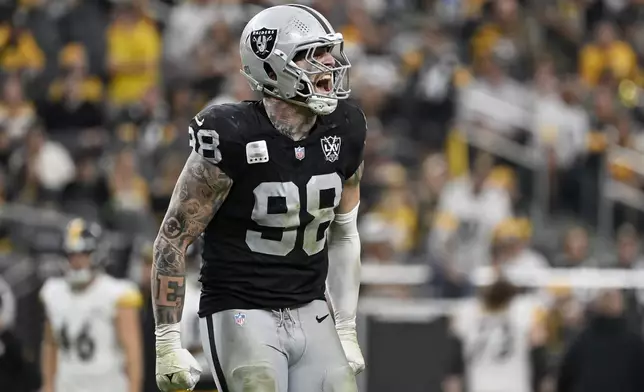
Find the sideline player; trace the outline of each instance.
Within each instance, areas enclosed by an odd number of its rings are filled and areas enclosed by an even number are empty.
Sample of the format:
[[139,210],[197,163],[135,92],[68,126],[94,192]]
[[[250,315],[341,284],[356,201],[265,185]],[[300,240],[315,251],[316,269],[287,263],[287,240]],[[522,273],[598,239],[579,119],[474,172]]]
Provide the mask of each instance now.
[[[256,391],[299,392],[316,390],[349,392],[357,390],[354,374],[364,369],[364,360],[357,342],[355,321],[360,277],[360,246],[356,221],[360,197],[359,187],[366,130],[365,116],[360,109],[342,100],[349,96],[346,74],[350,66],[343,50],[344,40],[320,13],[304,5],[282,5],[263,10],[249,21],[240,40],[242,71],[254,89],[263,93],[263,100],[211,106],[200,113],[189,124],[190,143],[193,150],[180,176],[156,241],[152,277],[157,343],[157,383],[163,391],[193,388],[201,372],[193,357],[180,346],[180,324],[185,293],[185,254],[187,246],[204,231],[203,267],[201,273],[202,290],[200,308],[202,341],[220,392]],[[325,300],[325,289],[329,295],[333,316]]]
[[543,320],[543,312],[535,297],[517,296],[518,289],[503,277],[499,277],[493,284],[482,289],[478,298],[467,299],[458,306],[452,320],[451,329],[454,357],[444,385],[444,392],[529,392],[539,389],[544,374],[546,330]]
[[73,219],[66,230],[63,248],[69,260],[69,267],[65,276],[48,279],[41,290],[40,297],[44,304],[46,317],[42,347],[43,392],[112,392],[117,391],[140,392],[142,384],[142,348],[139,318],[139,309],[142,305],[142,296],[133,283],[111,277],[98,271],[95,261],[100,229],[95,225],[90,225],[81,219]]

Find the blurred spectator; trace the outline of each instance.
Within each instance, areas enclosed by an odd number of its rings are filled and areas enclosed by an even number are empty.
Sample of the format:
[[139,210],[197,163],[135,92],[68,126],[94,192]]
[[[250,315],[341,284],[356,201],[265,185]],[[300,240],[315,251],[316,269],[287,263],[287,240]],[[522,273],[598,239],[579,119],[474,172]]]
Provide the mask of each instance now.
[[[187,85],[179,85],[170,91],[169,106],[170,113],[169,117],[174,125],[179,128],[184,128],[193,116],[203,108],[197,104],[197,95],[191,87]],[[245,90],[249,90],[246,83],[244,84]],[[236,73],[235,76],[244,77],[240,74]]]
[[15,300],[8,285],[4,280],[0,279],[0,382],[3,387],[13,391],[35,392],[39,390],[41,381],[39,369],[33,361],[27,359],[23,351],[23,346],[21,342],[14,332],[14,324]]
[[154,333],[155,325],[151,295],[151,275],[153,260],[153,242],[142,239],[135,243],[132,256],[129,262],[129,278],[137,284],[143,297],[143,304],[140,317],[143,345],[142,344],[143,360],[143,392],[158,392],[155,375],[156,358],[155,349],[155,337]]
[[625,34],[625,37],[632,46],[641,61],[644,57],[644,31],[643,27],[644,19],[644,0],[629,0],[627,5],[621,12],[618,18],[619,25],[623,30]]
[[551,194],[558,197],[553,200],[556,208],[563,208],[577,212],[581,186],[579,180],[580,167],[587,151],[587,142],[590,125],[590,120],[588,115],[579,104],[576,93],[576,83],[572,81],[560,82],[555,73],[554,64],[550,59],[545,59],[538,65],[534,81],[535,105],[534,113],[533,136],[535,146],[548,154],[551,183]]
[[159,170],[158,175],[151,184],[151,203],[153,211],[158,219],[160,223],[167,210],[176,183],[183,168],[185,160],[183,154],[176,154],[166,155],[164,160],[160,162],[161,166]]
[[[614,268],[629,269],[635,269],[640,270],[644,269],[644,259],[641,252],[641,244],[640,237],[635,227],[629,224],[625,224],[617,231],[617,259],[609,266]],[[644,291],[628,290],[623,290],[623,297],[624,317],[628,328],[633,331],[641,334],[644,320]]]
[[442,30],[435,23],[429,23],[425,30],[423,44],[418,52],[414,51],[406,54],[403,59],[405,69],[410,75],[408,82],[408,89],[413,90],[409,93],[416,98],[413,102],[414,115],[412,119],[412,130],[416,130],[414,139],[425,141],[430,150],[439,151],[443,148],[449,125],[454,115],[456,89],[454,85],[455,74],[459,65],[456,46]]
[[548,52],[553,55],[557,70],[567,74],[573,72],[577,69],[577,57],[569,54],[577,52],[584,39],[586,25],[585,16],[585,12],[588,2],[584,0],[548,0],[544,2],[540,1],[534,1],[533,4],[536,8],[540,20],[543,24],[545,36],[543,40]]
[[524,80],[531,74],[533,62],[538,52],[539,44],[537,30],[533,19],[529,13],[523,13],[518,0],[496,0],[492,2],[493,8],[491,21],[482,25],[472,39],[472,54],[474,63],[477,64],[487,58],[493,57],[497,58],[500,64],[508,70],[509,75],[518,80]]
[[418,227],[417,208],[409,190],[408,183],[407,173],[405,169],[402,165],[395,163],[385,163],[378,168],[382,188],[380,200],[373,206],[372,211],[382,217],[383,220],[394,227],[395,231],[391,233],[395,250],[404,254],[413,250],[416,244],[417,232]]
[[209,29],[218,16],[218,10],[213,0],[188,0],[171,9],[164,35],[164,56],[171,79],[182,78],[189,78],[194,68],[194,63],[185,59],[192,56],[200,43],[211,41],[206,39]]
[[0,122],[0,167],[3,172],[8,172],[9,160],[12,153],[12,143],[4,124]]
[[614,390],[626,392],[634,392],[644,390],[644,374],[641,370],[644,366],[644,343],[639,335],[629,332],[623,319],[624,303],[621,293],[616,290],[607,290],[599,295],[594,307],[596,315],[591,319],[590,323],[568,349],[563,360],[558,380],[557,392],[568,392],[581,391],[588,392]]
[[61,208],[65,211],[84,218],[88,221],[95,222],[99,222],[104,209],[109,199],[109,189],[105,178],[98,168],[98,164],[93,153],[89,151],[78,156],[76,160],[76,178],[64,188],[61,198]]
[[161,44],[159,34],[154,24],[145,18],[135,4],[126,2],[116,6],[114,12],[114,18],[107,31],[108,53],[108,67],[110,76],[109,93],[110,103],[116,107],[133,104],[140,100],[148,89],[158,83],[161,48]]
[[146,212],[150,206],[150,196],[147,183],[143,177],[139,174],[136,162],[136,157],[133,149],[125,148],[116,154],[113,166],[110,173],[109,179],[111,208],[115,211]]
[[257,98],[254,92],[248,88],[248,82],[240,73],[235,73],[227,78],[223,86],[221,93],[207,103],[205,106],[235,102],[243,100],[251,100]]
[[613,23],[608,21],[602,21],[596,28],[594,40],[585,46],[580,53],[580,74],[584,81],[590,86],[594,86],[598,84],[603,73],[607,72],[619,80],[624,78],[633,77],[637,69],[637,61],[635,53],[628,43],[618,39],[617,32]]
[[445,185],[448,181],[448,170],[447,163],[444,156],[436,154],[427,156],[422,163],[421,170],[421,176],[419,180],[417,195],[418,200],[419,228],[418,232],[419,240],[424,249],[427,245],[427,240],[435,218],[441,193]]
[[46,201],[56,200],[59,192],[72,180],[75,174],[74,162],[67,151],[62,145],[48,139],[40,124],[35,124],[29,131],[26,137],[24,146],[13,153],[10,159],[10,172],[13,178],[12,183],[16,186],[17,197],[20,202],[31,204]]
[[[362,263],[365,265],[389,265],[402,263],[400,252],[396,252],[395,241],[396,228],[389,223],[376,213],[372,213],[363,217],[360,222],[360,232],[362,244]],[[410,295],[408,287],[396,285],[364,285],[361,290],[364,295],[391,297],[405,297]]]
[[589,119],[587,114],[575,99],[574,85],[570,81],[562,87],[555,73],[554,64],[550,59],[544,59],[538,66],[534,80],[535,104],[535,115],[534,132],[537,143],[553,150],[556,167],[560,170],[569,170],[582,156],[586,150],[587,133],[589,129]]
[[232,54],[239,50],[236,44],[236,40],[232,38],[232,33],[229,26],[222,20],[217,20],[209,26],[206,34],[196,47],[195,51],[192,55],[195,59],[194,65],[196,68],[193,72],[195,75],[195,88],[207,97],[212,97],[220,93],[222,84],[227,76],[236,69],[238,69],[238,57]]
[[459,98],[459,118],[466,127],[478,125],[482,128],[496,132],[509,137],[516,137],[519,130],[528,128],[530,119],[528,109],[528,95],[525,87],[509,77],[500,63],[500,59],[495,56],[486,56],[479,59],[475,80],[462,89]]
[[90,73],[86,49],[81,43],[69,43],[60,51],[58,59],[61,77],[56,79],[50,84],[49,93],[49,100],[56,101],[63,100],[65,79],[72,77],[78,80],[81,85],[81,92],[80,96],[86,101],[91,102],[100,102],[103,97],[103,86],[100,78]]
[[117,124],[116,135],[120,142],[136,149],[141,156],[141,172],[149,177],[149,172],[153,170],[160,161],[154,154],[161,147],[171,144],[178,136],[176,129],[169,124],[169,109],[158,87],[150,87],[143,95],[141,100],[135,104],[128,106],[116,119]]
[[13,141],[22,140],[35,119],[36,112],[32,104],[24,94],[23,88],[19,77],[15,76],[9,76],[4,82],[2,92],[2,99],[0,102],[0,120],[3,124],[9,137]]
[[[436,238],[440,238],[440,233],[455,230],[452,237],[454,243],[454,269],[463,272],[481,265],[487,265],[489,261],[489,251],[495,227],[504,220],[512,216],[511,203],[508,192],[497,187],[485,186],[488,177],[492,169],[493,158],[486,154],[479,154],[473,164],[473,169],[471,175],[453,179],[447,183],[441,195],[437,210],[451,217],[453,224],[443,227],[437,226],[432,234]],[[441,247],[446,244],[443,239],[432,246]]]
[[549,268],[550,265],[545,257],[530,247],[530,242],[532,234],[532,229],[530,223],[525,219],[512,218],[503,221],[495,228],[492,249],[494,256],[494,263],[507,272],[508,276],[512,276],[513,271],[521,272],[532,271]]
[[553,266],[556,267],[567,268],[584,267],[588,268],[597,266],[597,261],[590,255],[588,232],[582,227],[577,226],[566,231],[562,244],[562,252],[555,257],[553,261]]
[[617,259],[613,261],[611,267],[623,268],[627,269],[644,267],[644,260],[642,257],[639,235],[635,227],[630,224],[625,224],[618,230],[617,237]]
[[39,113],[48,128],[58,131],[74,131],[101,126],[103,121],[103,108],[104,88],[103,83],[99,77],[90,73],[87,49],[81,43],[73,42],[66,45],[58,54],[58,68],[57,75],[49,86],[46,99],[39,103]]
[[44,67],[45,57],[31,33],[24,24],[24,14],[17,13],[12,22],[5,21],[0,24],[0,64],[4,73],[19,73],[23,72],[32,75],[38,72]]
[[74,43],[66,46],[60,54],[60,65],[62,75],[54,80],[50,86],[48,100],[40,105],[39,112],[47,128],[53,131],[75,131],[101,127],[103,123],[103,117],[101,103],[103,96],[103,86],[101,81],[98,77],[88,74],[87,56],[83,47],[79,44]]
[[100,127],[103,123],[101,107],[97,104],[86,99],[83,89],[83,80],[69,74],[62,82],[61,99],[55,102],[51,102],[43,106],[41,110],[41,116],[48,129],[50,129],[54,132],[59,131],[83,130]]

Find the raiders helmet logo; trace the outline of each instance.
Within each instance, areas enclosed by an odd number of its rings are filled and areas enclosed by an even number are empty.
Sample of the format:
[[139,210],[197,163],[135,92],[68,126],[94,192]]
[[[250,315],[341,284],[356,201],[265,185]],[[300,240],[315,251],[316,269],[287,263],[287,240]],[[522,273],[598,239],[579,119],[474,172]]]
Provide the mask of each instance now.
[[277,37],[277,29],[271,29],[264,28],[252,31],[249,36],[250,42],[251,47],[255,55],[262,60],[265,60],[272,52],[275,46],[275,42]]

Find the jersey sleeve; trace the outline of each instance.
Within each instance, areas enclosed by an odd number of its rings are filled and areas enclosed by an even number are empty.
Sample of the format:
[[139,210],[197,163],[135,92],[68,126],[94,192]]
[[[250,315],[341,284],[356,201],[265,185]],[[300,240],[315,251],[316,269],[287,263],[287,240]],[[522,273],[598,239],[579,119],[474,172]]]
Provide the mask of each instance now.
[[346,179],[351,178],[356,172],[360,166],[364,158],[364,151],[366,140],[367,126],[366,117],[362,110],[356,107],[354,113],[352,113],[352,128],[350,132],[349,142],[347,148],[348,158],[346,168]]
[[221,107],[217,105],[206,109],[195,116],[191,121],[189,127],[189,143],[192,150],[204,158],[208,162],[217,166],[227,175],[234,180],[239,177],[246,163],[244,159],[245,155],[245,147],[239,136],[239,129],[240,123],[235,121],[234,115]]
[[46,308],[49,302],[49,298],[51,298],[53,293],[52,291],[54,288],[54,283],[51,279],[47,279],[44,283],[39,292],[39,299],[42,304],[43,304]]
[[143,305],[143,298],[141,293],[135,285],[131,282],[123,281],[118,289],[116,293],[116,308],[141,308]]
[[468,313],[469,302],[465,301],[465,302],[458,303],[455,307],[450,320],[450,330],[453,335],[458,338],[461,339],[465,336],[465,317]]

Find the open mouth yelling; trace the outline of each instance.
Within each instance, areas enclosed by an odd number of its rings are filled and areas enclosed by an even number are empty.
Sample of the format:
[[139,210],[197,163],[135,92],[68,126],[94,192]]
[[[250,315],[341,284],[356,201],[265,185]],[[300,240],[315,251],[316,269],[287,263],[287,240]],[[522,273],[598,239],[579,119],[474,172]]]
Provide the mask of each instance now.
[[331,74],[327,74],[322,76],[316,81],[315,86],[315,87],[317,91],[322,93],[327,94],[331,92],[333,87],[333,82]]

